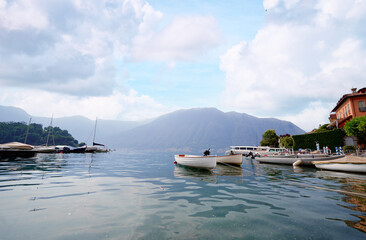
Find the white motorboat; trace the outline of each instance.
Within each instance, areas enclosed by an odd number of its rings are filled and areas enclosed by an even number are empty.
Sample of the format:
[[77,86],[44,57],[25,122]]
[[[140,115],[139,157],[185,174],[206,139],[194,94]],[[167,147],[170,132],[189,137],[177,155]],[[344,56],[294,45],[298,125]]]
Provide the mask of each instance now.
[[216,167],[217,156],[206,156],[190,155],[186,155],[182,154],[184,155],[175,155],[175,159],[176,163],[183,166],[199,168],[208,169],[212,169]]
[[313,161],[313,163],[318,169],[327,170],[340,171],[349,172],[362,173],[366,173],[366,158],[364,157],[351,156],[347,156],[343,159],[339,159],[327,161]]
[[227,164],[236,165],[241,165],[243,160],[243,156],[240,152],[239,154],[233,154],[229,155],[219,156],[216,157],[217,161],[217,163]]
[[344,158],[344,155],[331,155],[326,157],[322,156],[317,157],[314,153],[314,155],[306,155],[304,156],[300,155],[296,155],[296,157],[276,157],[278,156],[270,157],[271,156],[265,157],[256,157],[255,159],[261,163],[281,164],[290,165],[294,165],[299,166],[304,165],[313,166],[313,161],[325,161],[337,159]]
[[226,151],[226,154],[231,153],[237,154],[240,153],[245,156],[270,156],[282,154],[287,153],[291,153],[294,151],[291,149],[281,148],[277,148],[266,146],[230,146],[231,150]]

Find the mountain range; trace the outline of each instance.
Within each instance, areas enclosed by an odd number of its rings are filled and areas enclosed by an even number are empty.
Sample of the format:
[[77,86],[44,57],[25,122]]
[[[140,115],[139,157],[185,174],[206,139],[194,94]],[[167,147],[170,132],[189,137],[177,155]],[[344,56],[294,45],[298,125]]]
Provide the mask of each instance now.
[[[262,134],[269,129],[274,129],[278,135],[287,134],[302,134],[304,131],[290,122],[272,118],[258,118],[244,113],[230,112],[223,112],[215,108],[195,108],[191,109],[180,110],[167,114],[161,116],[155,119],[143,122],[108,120],[97,119],[97,128],[95,141],[105,144],[109,147],[122,149],[158,151],[176,151],[195,152],[210,148],[217,152],[221,152],[230,146],[237,145],[258,145],[262,138]],[[89,119],[81,116],[54,118],[52,125],[68,130],[71,135],[81,142],[92,143],[94,133],[95,121]],[[49,118],[31,116],[22,109],[14,107],[0,106],[0,122],[6,122],[10,121],[19,122],[27,122],[32,117],[32,122],[39,123],[45,126],[49,126],[51,121],[51,117]]]

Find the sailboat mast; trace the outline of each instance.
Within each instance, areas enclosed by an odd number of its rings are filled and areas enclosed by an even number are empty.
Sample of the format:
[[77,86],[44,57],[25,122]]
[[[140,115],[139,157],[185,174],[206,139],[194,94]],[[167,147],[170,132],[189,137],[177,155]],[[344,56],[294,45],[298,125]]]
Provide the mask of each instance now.
[[48,143],[51,130],[52,126],[53,116],[53,112],[52,114],[51,121],[50,125],[48,129],[48,134],[46,144],[47,147],[48,145]]
[[30,118],[27,130],[24,143],[26,144],[27,138],[29,131],[30,126],[32,118]]
[[95,126],[93,140],[93,145],[94,145],[96,133],[97,122],[97,118],[96,117]]

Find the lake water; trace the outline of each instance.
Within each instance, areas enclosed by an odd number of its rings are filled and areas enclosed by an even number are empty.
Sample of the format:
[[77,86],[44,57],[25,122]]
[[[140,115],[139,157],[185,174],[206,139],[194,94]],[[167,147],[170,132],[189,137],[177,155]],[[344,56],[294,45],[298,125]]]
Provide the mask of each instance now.
[[173,165],[174,157],[172,153],[126,153],[117,151],[109,153],[87,154],[40,154],[33,160],[10,162],[0,162],[0,240],[15,239],[200,239],[366,239],[366,197],[354,195],[353,193],[366,194],[366,176],[362,175],[321,171],[311,168],[302,168],[294,169],[290,166],[260,164],[253,160],[245,160],[241,168],[219,166],[212,172],[194,170]]

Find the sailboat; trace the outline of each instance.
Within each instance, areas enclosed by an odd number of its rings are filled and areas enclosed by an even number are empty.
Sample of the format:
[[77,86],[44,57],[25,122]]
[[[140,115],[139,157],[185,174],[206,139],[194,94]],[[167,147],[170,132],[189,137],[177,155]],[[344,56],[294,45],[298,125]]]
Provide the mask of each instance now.
[[[48,129],[48,133],[45,147],[44,145],[40,146],[35,146],[35,150],[39,153],[54,153],[56,151],[55,146],[55,142],[53,132],[52,121],[53,123],[53,113],[52,115],[50,125]],[[49,139],[51,131],[52,131],[53,142],[53,146],[48,146]]]
[[[93,143],[93,145],[91,146],[87,146],[86,150],[84,151],[87,152],[109,152],[109,151],[105,146],[105,145],[98,143],[95,142],[96,131],[97,125],[97,118],[96,118],[94,130]],[[95,146],[101,146],[105,148],[103,148],[97,147]]]

